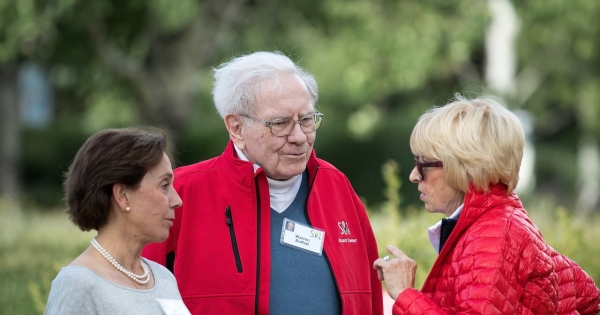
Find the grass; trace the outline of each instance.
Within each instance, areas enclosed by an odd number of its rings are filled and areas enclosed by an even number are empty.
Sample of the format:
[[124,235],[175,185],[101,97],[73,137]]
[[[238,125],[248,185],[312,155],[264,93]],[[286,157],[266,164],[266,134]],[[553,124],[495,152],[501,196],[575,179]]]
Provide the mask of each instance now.
[[[25,314],[43,314],[51,282],[62,267],[68,264],[86,248],[95,232],[82,232],[69,221],[64,209],[49,211],[24,210],[17,204],[9,200],[0,198],[0,277],[2,284],[0,288],[0,314],[20,315]],[[394,162],[384,164],[382,172],[387,186],[386,195],[388,200],[383,204],[369,207],[370,217],[378,242],[381,257],[386,255],[385,244],[394,244],[418,262],[418,266],[415,284],[417,288],[421,286],[437,255],[429,242],[426,229],[442,218],[440,215],[427,213],[422,207],[406,208],[401,205],[401,199],[398,193],[401,183],[397,176],[398,170]],[[581,265],[596,281],[600,280],[600,261],[597,256],[600,251],[600,243],[595,241],[600,238],[600,217],[596,216],[583,218],[576,215],[550,198],[538,198],[530,201],[525,205],[533,221],[539,228],[549,244]],[[401,215],[399,209],[403,210]]]
[[24,211],[16,204],[6,199],[0,199],[0,253],[0,278],[2,282],[0,289],[0,314],[43,314],[51,282],[61,268],[68,264],[88,246],[92,235],[82,232],[69,221],[64,211],[39,212],[35,211]]

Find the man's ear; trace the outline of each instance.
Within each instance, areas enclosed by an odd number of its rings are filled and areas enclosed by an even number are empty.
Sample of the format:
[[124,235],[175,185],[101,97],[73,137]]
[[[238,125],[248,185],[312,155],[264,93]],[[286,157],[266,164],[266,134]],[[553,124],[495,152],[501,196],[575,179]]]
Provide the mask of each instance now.
[[242,118],[236,115],[230,114],[224,118],[225,124],[230,136],[230,138],[239,150],[245,150],[245,139],[243,133],[245,126],[243,123]]
[[112,190],[113,197],[115,201],[119,207],[121,211],[126,211],[126,209],[129,205],[129,201],[126,194],[128,191],[126,185],[118,183],[113,185]]

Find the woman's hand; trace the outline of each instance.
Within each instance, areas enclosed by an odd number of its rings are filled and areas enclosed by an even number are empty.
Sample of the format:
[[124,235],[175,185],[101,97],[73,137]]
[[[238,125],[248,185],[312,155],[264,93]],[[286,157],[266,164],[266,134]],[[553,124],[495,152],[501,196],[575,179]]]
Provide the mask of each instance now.
[[409,257],[397,248],[391,245],[387,245],[386,248],[393,257],[387,261],[382,258],[377,259],[374,263],[373,268],[377,270],[378,276],[381,281],[385,281],[385,285],[388,293],[392,299],[396,300],[399,294],[408,288],[414,288],[414,283],[417,266],[416,262]]

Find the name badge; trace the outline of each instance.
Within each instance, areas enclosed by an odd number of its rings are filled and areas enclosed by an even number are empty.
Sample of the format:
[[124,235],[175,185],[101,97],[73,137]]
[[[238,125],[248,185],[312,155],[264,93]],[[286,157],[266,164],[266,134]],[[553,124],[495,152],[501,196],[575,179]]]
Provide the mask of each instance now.
[[285,218],[283,221],[281,237],[280,240],[281,244],[321,256],[322,252],[325,235],[325,231]]
[[182,300],[166,299],[160,299],[158,298],[156,299],[161,307],[162,310],[165,315],[191,315],[191,314],[185,305]]

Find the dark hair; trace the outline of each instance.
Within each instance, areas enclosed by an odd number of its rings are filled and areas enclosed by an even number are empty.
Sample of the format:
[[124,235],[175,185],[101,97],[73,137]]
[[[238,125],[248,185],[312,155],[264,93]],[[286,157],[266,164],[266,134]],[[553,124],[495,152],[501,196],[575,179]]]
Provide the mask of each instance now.
[[146,173],[161,162],[164,153],[171,157],[168,141],[164,132],[156,128],[125,128],[123,129],[109,129],[98,132],[87,139],[76,155],[65,176],[64,186],[66,203],[68,208],[67,212],[71,221],[84,231],[97,230],[107,222],[111,207],[112,189],[114,184],[123,184],[134,189],[138,188]]

